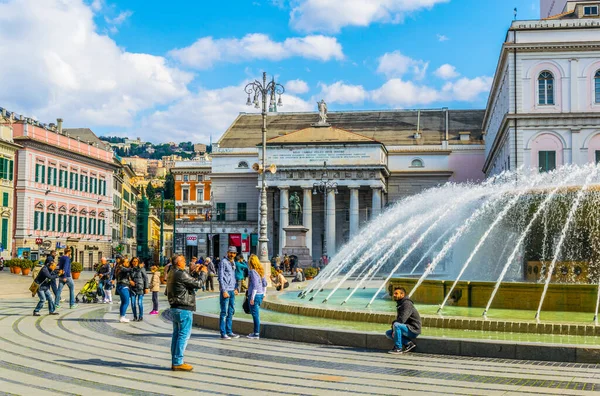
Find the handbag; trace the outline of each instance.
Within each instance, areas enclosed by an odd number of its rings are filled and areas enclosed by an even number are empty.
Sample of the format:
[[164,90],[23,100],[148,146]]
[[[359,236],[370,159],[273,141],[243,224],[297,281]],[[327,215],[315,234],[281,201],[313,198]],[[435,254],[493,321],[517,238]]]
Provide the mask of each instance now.
[[37,293],[39,289],[40,285],[34,281],[33,281],[29,288],[32,294],[32,297],[34,297]]
[[242,305],[242,307],[244,311],[246,314],[250,314],[251,313],[250,310],[249,299],[247,293],[246,293],[244,301]]

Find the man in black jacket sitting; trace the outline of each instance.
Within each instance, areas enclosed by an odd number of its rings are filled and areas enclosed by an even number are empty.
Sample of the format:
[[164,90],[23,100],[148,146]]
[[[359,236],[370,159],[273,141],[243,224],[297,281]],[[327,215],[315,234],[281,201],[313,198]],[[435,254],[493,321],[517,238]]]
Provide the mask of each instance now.
[[168,273],[167,284],[167,295],[170,306],[173,325],[173,331],[171,347],[172,359],[172,371],[193,371],[193,366],[184,363],[184,354],[191,332],[193,317],[193,313],[196,309],[196,301],[195,290],[202,287],[202,282],[193,278],[185,268],[185,258],[182,256],[176,256],[174,265]]
[[394,289],[393,298],[397,303],[397,317],[392,324],[392,329],[386,332],[386,337],[394,341],[394,348],[387,353],[392,354],[400,354],[407,353],[417,347],[413,341],[421,332],[421,321],[420,316],[413,303],[406,295],[406,290],[402,287],[398,287]]

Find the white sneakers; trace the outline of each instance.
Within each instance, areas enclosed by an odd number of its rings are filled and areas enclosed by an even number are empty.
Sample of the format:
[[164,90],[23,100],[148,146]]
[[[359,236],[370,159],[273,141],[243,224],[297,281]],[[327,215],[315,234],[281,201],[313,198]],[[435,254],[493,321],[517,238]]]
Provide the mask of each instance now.
[[121,318],[120,316],[119,322],[122,323],[128,323],[131,321],[124,316],[122,316]]

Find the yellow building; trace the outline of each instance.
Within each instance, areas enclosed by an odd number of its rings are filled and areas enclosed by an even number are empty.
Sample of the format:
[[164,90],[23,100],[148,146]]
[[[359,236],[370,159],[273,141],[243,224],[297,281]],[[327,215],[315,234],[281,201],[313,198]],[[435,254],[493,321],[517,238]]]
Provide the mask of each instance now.
[[12,115],[8,117],[6,109],[0,109],[0,197],[1,201],[0,214],[0,235],[1,251],[0,256],[6,259],[8,259],[17,252],[13,252],[13,243],[14,189],[14,163],[16,152],[21,146],[14,143],[13,138],[13,130],[12,125],[13,119]]
[[156,264],[160,262],[160,220],[155,214],[150,214],[148,221],[148,242],[149,252],[153,260]]
[[117,171],[114,178],[113,201],[114,206],[113,225],[113,233],[112,238],[114,253],[129,256],[135,255],[137,250],[136,235],[137,202],[140,198],[140,190],[135,187],[132,182],[135,179],[136,175],[131,166],[125,163],[119,163],[120,167]]

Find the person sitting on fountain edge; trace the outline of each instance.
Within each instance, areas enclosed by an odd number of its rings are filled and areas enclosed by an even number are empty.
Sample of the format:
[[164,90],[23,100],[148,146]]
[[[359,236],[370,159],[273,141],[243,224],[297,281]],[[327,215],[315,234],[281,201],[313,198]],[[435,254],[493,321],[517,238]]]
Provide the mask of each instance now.
[[393,354],[400,354],[407,353],[416,348],[416,344],[412,340],[416,339],[421,332],[421,319],[419,314],[412,301],[406,295],[406,290],[402,287],[394,288],[393,297],[397,304],[397,317],[392,323],[392,329],[386,332],[386,337],[394,341],[394,348],[387,353]]

